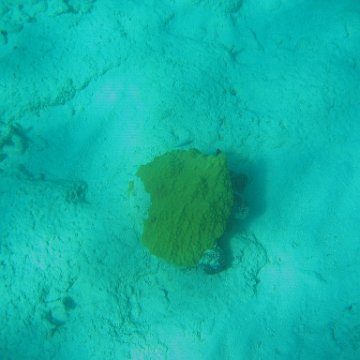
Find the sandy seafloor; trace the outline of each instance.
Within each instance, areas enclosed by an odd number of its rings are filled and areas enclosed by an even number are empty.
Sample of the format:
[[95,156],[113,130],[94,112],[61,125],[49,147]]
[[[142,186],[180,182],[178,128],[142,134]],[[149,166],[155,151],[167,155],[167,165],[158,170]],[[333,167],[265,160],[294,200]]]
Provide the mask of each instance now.
[[[0,267],[0,360],[165,359],[248,359],[327,359],[354,360],[360,358],[360,164],[360,2],[356,0],[216,0],[124,0],[47,0],[0,1]],[[194,147],[209,155],[220,149],[228,156],[230,168],[250,177],[244,196],[250,210],[246,220],[231,223],[224,239],[233,258],[229,268],[211,276],[198,269],[180,270],[152,256],[140,242],[144,197],[128,197],[128,182],[135,178],[136,168],[168,150]]]

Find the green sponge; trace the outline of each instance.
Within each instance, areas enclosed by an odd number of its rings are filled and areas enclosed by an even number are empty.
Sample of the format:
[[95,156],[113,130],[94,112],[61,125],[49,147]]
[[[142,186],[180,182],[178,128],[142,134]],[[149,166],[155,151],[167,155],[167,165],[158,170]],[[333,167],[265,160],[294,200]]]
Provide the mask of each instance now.
[[147,219],[145,220],[142,241],[151,253],[175,265],[189,267],[197,264],[205,250],[211,249],[216,245],[216,241],[223,235],[229,217],[232,210],[234,199],[233,190],[225,155],[221,153],[216,155],[205,155],[192,148],[191,150],[175,150],[157,157],[149,163],[139,167],[137,174],[143,182],[146,191],[150,194],[151,202]]

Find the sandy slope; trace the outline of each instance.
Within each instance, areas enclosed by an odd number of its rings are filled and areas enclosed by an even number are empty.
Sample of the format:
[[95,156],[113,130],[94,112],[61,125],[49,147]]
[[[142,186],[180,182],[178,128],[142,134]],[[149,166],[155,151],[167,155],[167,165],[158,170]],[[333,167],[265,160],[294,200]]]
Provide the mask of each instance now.
[[[21,6],[1,5],[0,10],[1,41],[0,48],[0,207],[1,211],[0,274],[0,306],[3,322],[0,332],[0,359],[252,359],[356,359],[360,357],[359,286],[359,205],[360,111],[359,98],[360,8],[357,0],[333,1],[270,0],[218,1],[194,0],[152,1],[17,1]],[[146,200],[139,187],[136,202],[126,192],[138,166],[166,150],[193,146],[212,154],[218,147],[228,154],[231,169],[248,174],[250,181],[245,194],[251,212],[243,223],[232,223],[224,241],[233,258],[230,268],[212,277],[198,270],[184,271],[170,266],[149,255],[139,241],[142,215],[135,205]]]

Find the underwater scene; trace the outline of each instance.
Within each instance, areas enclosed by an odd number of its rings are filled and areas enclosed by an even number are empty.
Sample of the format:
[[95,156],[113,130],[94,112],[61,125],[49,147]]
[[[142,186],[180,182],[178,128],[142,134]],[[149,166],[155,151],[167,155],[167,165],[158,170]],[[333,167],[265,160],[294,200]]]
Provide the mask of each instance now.
[[0,0],[0,360],[360,360],[360,0]]

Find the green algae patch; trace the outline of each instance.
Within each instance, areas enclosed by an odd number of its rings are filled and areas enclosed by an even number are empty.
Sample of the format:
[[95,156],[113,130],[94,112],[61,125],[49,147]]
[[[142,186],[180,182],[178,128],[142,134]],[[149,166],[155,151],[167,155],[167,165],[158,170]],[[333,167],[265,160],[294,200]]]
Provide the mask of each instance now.
[[145,189],[150,195],[151,203],[146,221],[145,219],[142,241],[151,253],[175,265],[189,267],[197,264],[205,250],[213,248],[218,240],[224,233],[228,219],[232,210],[234,199],[232,184],[225,155],[221,153],[216,155],[205,155],[192,148],[191,150],[175,150],[157,157],[149,163],[139,167],[137,174],[144,184]]

